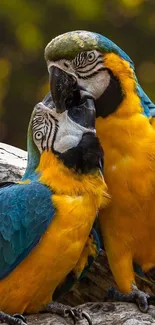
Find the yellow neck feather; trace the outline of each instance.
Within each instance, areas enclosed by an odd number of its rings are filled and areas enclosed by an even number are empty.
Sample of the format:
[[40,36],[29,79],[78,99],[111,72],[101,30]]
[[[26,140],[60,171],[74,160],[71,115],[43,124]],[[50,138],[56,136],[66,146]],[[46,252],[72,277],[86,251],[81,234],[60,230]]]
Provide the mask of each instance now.
[[120,117],[126,117],[136,113],[141,113],[143,110],[140,103],[140,99],[136,92],[136,82],[133,69],[130,66],[129,62],[126,61],[121,58],[117,55],[113,53],[109,53],[104,56],[104,58],[105,66],[112,71],[115,77],[117,77],[120,82],[122,88],[122,92],[123,92],[125,96],[123,101],[115,113],[116,116]]
[[106,156],[107,149],[112,148],[113,151],[114,148],[123,154],[127,153],[132,151],[134,146],[138,146],[141,140],[147,137],[150,132],[153,132],[153,128],[149,119],[142,114],[143,110],[141,106],[140,99],[136,92],[136,83],[133,70],[131,68],[129,63],[122,59],[118,55],[111,53],[105,55],[105,66],[110,69],[113,73],[120,81],[124,98],[116,111],[112,114],[105,118],[98,117],[96,121],[96,126],[97,134],[101,142]]
[[103,180],[102,176],[98,170],[93,174],[80,174],[76,173],[71,169],[68,168],[51,152],[44,151],[41,156],[39,165],[36,171],[41,174],[40,178],[40,182],[48,186],[57,194],[62,194],[74,196],[75,195],[82,195],[88,193],[89,195],[93,195],[93,197],[98,199],[102,201],[104,196],[104,204],[105,202],[105,197],[109,198],[107,194],[107,187]]

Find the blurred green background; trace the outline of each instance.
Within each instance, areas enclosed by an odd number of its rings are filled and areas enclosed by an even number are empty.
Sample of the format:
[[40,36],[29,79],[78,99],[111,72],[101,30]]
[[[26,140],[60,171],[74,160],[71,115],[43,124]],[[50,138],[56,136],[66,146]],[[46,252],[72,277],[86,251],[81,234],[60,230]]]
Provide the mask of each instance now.
[[53,37],[70,30],[83,29],[97,32],[106,36],[111,39],[124,50],[125,50],[135,63],[137,74],[140,82],[144,89],[153,101],[155,100],[155,0],[41,0],[1,0],[0,7],[0,141],[8,143],[21,148],[26,149],[26,135],[29,118],[34,105],[41,100],[49,89],[48,84],[48,75],[44,58],[44,49],[46,45]]

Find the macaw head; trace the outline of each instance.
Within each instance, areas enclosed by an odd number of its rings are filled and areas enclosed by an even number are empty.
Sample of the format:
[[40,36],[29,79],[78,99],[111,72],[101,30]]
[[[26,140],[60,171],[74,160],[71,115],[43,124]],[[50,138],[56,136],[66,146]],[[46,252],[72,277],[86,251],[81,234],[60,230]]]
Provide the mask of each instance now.
[[78,105],[79,101],[86,96],[91,98],[95,101],[96,115],[104,118],[118,109],[123,101],[126,97],[131,98],[131,93],[135,93],[138,98],[140,103],[142,113],[149,117],[150,115],[150,109],[154,109],[155,107],[151,102],[138,83],[134,70],[134,64],[127,54],[109,39],[99,34],[85,31],[73,31],[61,35],[53,39],[45,48],[45,57],[49,71],[51,92],[56,108],[57,112],[61,112],[75,105]]
[[[77,148],[84,135],[92,135],[96,140],[96,148],[99,148],[99,153],[102,159],[102,150],[96,137],[95,122],[95,109],[93,100],[89,98],[84,98],[78,103],[80,104],[71,108],[73,109],[63,111],[61,114],[56,111],[54,104],[51,97],[51,94],[49,93],[42,102],[38,103],[34,108],[29,125],[28,132],[28,166],[25,178],[30,176],[30,174],[33,174],[37,167],[39,163],[41,155],[45,152],[53,152],[57,156],[64,161],[67,159],[70,165],[73,159],[75,164],[76,155],[70,153],[70,162],[67,155],[73,148]],[[89,140],[88,147],[90,148],[92,144]],[[82,155],[83,153],[79,151],[79,155]]]
[[51,151],[59,155],[74,147],[76,147],[82,138],[85,133],[96,133],[95,128],[95,109],[93,101],[89,98],[84,100],[80,102],[78,106],[73,107],[72,110],[66,110],[61,114],[56,111],[55,107],[50,94],[48,94],[43,101],[37,104],[34,109],[33,112],[30,125],[32,136],[33,143],[37,148],[41,155],[44,151]]

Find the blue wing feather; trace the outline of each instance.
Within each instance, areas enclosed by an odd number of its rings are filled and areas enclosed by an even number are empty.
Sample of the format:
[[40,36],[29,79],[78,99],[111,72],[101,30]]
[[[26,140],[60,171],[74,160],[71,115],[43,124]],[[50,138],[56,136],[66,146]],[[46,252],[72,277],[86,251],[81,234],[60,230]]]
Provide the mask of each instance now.
[[54,216],[55,211],[51,199],[52,193],[49,188],[37,182],[33,182],[29,184],[19,184],[4,186],[0,187],[0,279],[1,279],[10,273],[29,253],[36,245],[47,228]]

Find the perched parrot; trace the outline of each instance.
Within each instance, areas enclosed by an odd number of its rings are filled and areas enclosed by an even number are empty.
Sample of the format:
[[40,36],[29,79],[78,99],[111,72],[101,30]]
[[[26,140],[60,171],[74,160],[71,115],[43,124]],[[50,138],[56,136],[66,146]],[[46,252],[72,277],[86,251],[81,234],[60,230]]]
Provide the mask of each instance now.
[[35,313],[44,309],[48,311],[60,313],[65,316],[70,315],[77,319],[84,316],[91,325],[90,319],[86,313],[58,303],[49,304],[67,290],[66,285],[71,287],[73,281],[81,277],[90,262],[89,256],[94,259],[99,249],[98,236],[92,228],[99,208],[108,204],[109,198],[106,185],[103,180],[102,169],[103,152],[95,131],[95,110],[92,99],[86,98],[81,103],[70,111],[65,111],[61,114],[57,113],[48,95],[44,100],[35,106],[31,118],[28,131],[28,161],[27,168],[22,180],[18,183],[1,183],[0,192],[0,308],[0,320],[12,324],[24,325],[26,321],[21,315],[9,316],[8,314],[21,313]]
[[96,33],[84,31],[73,31],[61,35],[55,38],[46,46],[45,53],[50,79],[51,92],[57,112],[71,111],[73,107],[83,101],[86,96],[94,100],[96,111],[96,130],[104,151],[104,176],[111,199],[110,204],[99,212],[99,218],[100,226],[109,263],[120,292],[113,290],[109,291],[109,297],[115,300],[124,301],[136,301],[143,312],[147,311],[150,297],[145,293],[139,290],[136,285],[133,263],[138,265],[137,272],[144,274],[155,267],[155,252],[153,248],[155,243],[155,156],[155,130],[152,116],[155,116],[155,106],[141,88],[135,74],[134,65],[129,56],[110,40],[103,36]]

